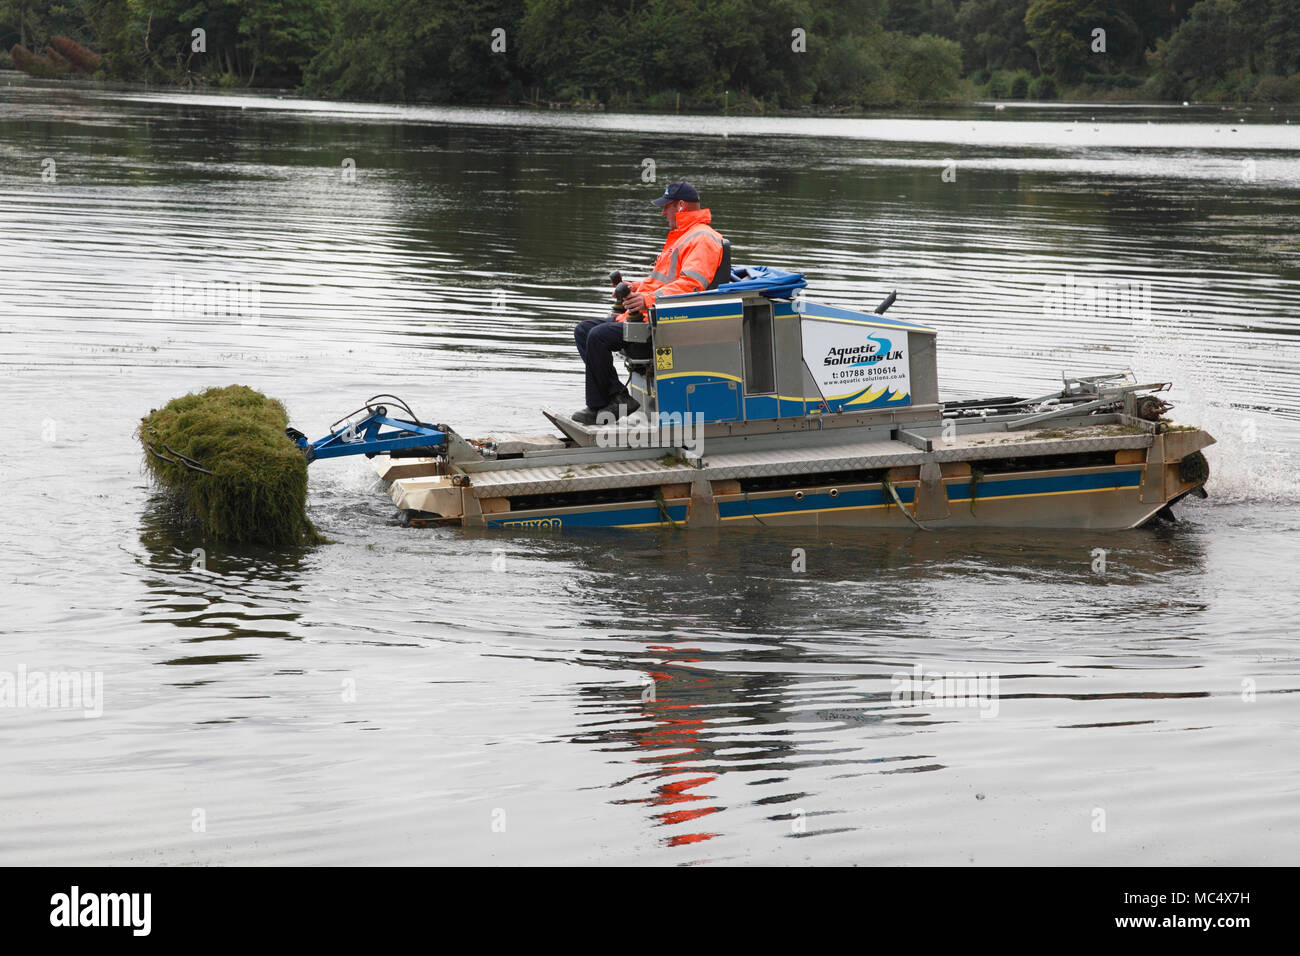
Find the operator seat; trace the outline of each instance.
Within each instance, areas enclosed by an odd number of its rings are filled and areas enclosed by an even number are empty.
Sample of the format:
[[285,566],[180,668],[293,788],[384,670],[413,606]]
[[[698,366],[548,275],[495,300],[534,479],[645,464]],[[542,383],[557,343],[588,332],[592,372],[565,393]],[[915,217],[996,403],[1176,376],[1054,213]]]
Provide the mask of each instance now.
[[[651,363],[651,348],[648,324],[643,322],[634,323],[630,321],[624,325],[624,349],[625,363],[628,371],[646,373]],[[711,290],[732,281],[731,266],[731,248],[729,240],[724,237],[722,241],[722,259],[707,288]]]

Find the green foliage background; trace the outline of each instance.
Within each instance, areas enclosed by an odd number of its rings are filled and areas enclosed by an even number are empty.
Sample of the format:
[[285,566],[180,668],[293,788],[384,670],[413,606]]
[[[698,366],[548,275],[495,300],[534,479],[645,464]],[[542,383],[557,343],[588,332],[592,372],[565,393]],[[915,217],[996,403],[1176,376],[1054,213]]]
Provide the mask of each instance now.
[[[980,98],[1071,97],[1300,101],[1300,0],[751,0],[59,0],[0,0],[0,47],[20,44],[41,54],[50,35],[66,35],[106,55],[101,71],[108,78],[158,83],[295,88],[312,95],[351,99],[477,104],[518,104],[706,110],[834,109]],[[1096,49],[1096,30],[1104,30],[1105,50]],[[205,47],[196,50],[196,29],[204,30]]]

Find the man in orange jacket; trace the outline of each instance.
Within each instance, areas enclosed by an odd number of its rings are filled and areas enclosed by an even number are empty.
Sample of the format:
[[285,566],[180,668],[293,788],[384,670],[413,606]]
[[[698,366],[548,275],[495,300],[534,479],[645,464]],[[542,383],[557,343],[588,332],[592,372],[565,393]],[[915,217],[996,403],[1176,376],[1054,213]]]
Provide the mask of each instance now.
[[606,412],[617,418],[634,411],[640,406],[628,393],[614,369],[612,353],[623,348],[623,322],[627,321],[629,312],[641,312],[654,306],[658,296],[669,296],[701,291],[708,288],[721,263],[723,252],[722,236],[710,226],[711,211],[701,208],[698,190],[689,181],[671,183],[653,204],[661,207],[661,215],[667,220],[670,231],[652,270],[646,278],[629,283],[632,293],[623,300],[624,314],[582,321],[574,329],[575,343],[586,367],[586,407],[571,416],[576,422],[594,424],[599,414]]

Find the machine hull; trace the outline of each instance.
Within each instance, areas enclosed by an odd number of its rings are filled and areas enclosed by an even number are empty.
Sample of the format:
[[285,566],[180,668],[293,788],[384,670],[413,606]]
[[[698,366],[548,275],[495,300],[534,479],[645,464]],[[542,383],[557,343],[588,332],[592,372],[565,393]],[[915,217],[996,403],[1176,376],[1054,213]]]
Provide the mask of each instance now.
[[313,444],[299,439],[309,457],[370,454],[395,503],[412,524],[539,530],[586,528],[851,526],[935,530],[976,527],[1119,530],[1171,515],[1167,507],[1188,493],[1202,493],[1209,469],[1201,450],[1215,441],[1201,429],[1175,424],[1164,417],[1171,406],[1158,397],[1170,383],[1139,384],[1130,372],[1064,379],[1061,391],[1029,399],[1008,396],[943,403],[938,394],[936,328],[884,316],[893,295],[870,314],[796,298],[804,277],[761,267],[741,267],[730,282],[701,293],[660,298],[646,320],[622,323],[628,387],[641,407],[629,418],[590,425],[544,410],[560,435],[497,435],[468,441],[447,426],[424,424],[404,402],[398,419],[374,397],[360,422],[337,421],[328,436]]
[[446,468],[446,461],[375,458],[376,472],[391,482],[390,495],[412,524],[557,531],[582,528],[711,527],[855,527],[892,529],[1013,528],[1122,530],[1143,525],[1186,494],[1200,491],[1204,477],[1188,476],[1183,462],[1214,441],[1200,429],[1181,429],[1175,433],[1114,435],[1115,425],[1090,425],[1054,431],[1052,439],[1013,438],[979,431],[964,436],[949,447],[926,451],[895,439],[860,440],[862,435],[846,434],[843,440],[780,452],[739,450],[705,454],[693,462],[643,451],[629,458],[629,450],[568,447],[503,461],[490,470]]

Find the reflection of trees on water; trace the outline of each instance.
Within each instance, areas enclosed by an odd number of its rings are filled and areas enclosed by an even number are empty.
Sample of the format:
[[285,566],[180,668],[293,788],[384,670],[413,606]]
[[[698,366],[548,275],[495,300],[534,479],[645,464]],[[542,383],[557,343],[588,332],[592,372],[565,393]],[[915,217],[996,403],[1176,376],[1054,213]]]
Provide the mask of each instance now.
[[[586,621],[583,626],[596,630],[626,628],[644,640],[644,652],[597,652],[609,668],[642,670],[648,682],[642,688],[608,685],[581,687],[582,709],[599,715],[570,740],[627,755],[639,769],[614,787],[650,785],[647,795],[615,800],[648,807],[657,825],[674,828],[663,842],[673,846],[705,841],[719,834],[713,816],[723,810],[710,786],[731,768],[772,774],[763,783],[778,784],[797,766],[828,762],[825,756],[798,761],[800,747],[824,742],[779,727],[791,719],[789,707],[800,664],[810,659],[799,643],[789,641],[792,597],[805,583],[792,575],[775,575],[771,559],[790,553],[779,541],[744,548],[745,537],[705,531],[657,537],[649,549],[632,540],[618,557],[629,572],[620,582],[591,576],[598,592],[585,597],[618,606],[618,621]],[[616,557],[615,549],[588,551],[578,563],[584,570],[603,569]],[[706,648],[720,640],[751,645],[723,651]],[[628,715],[613,724],[607,718],[611,712]]]
[[[754,803],[785,805],[813,796],[789,784],[789,793],[772,793],[802,769],[839,765],[876,772],[923,772],[945,769],[930,737],[918,738],[913,754],[872,755],[870,737],[888,727],[932,727],[957,719],[953,712],[914,706],[901,713],[891,699],[892,676],[929,657],[936,596],[949,587],[969,589],[956,601],[975,602],[998,584],[1076,586],[1098,596],[1096,619],[1142,613],[1153,584],[1163,587],[1187,610],[1199,606],[1205,555],[1201,537],[1175,528],[1117,534],[1012,532],[871,532],[774,529],[752,534],[718,531],[576,538],[562,549],[578,570],[575,587],[586,605],[613,608],[609,616],[588,616],[583,629],[642,644],[643,650],[609,650],[602,641],[584,654],[584,663],[644,673],[646,683],[580,686],[581,729],[567,740],[619,755],[636,769],[610,787],[638,791],[614,802],[645,806],[656,825],[671,828],[668,846],[705,841],[726,830],[716,784],[729,771],[741,771],[766,790]],[[1101,588],[1086,559],[1098,545],[1111,548],[1115,577]],[[808,572],[791,572],[791,551],[805,549]],[[863,681],[884,690],[863,694]],[[772,821],[792,820],[790,813],[776,813]],[[790,726],[814,721],[813,729]]]

